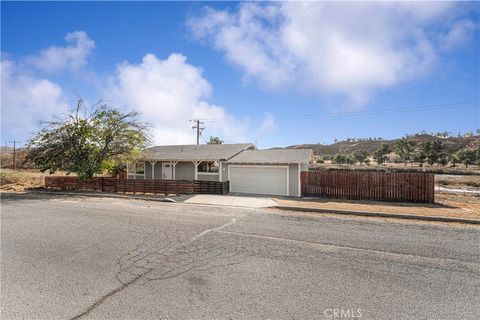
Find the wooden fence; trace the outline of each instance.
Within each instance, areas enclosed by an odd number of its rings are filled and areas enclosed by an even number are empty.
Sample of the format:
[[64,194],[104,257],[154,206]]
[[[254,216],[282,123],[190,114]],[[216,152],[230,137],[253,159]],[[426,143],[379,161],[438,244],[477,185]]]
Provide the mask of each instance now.
[[131,193],[172,194],[190,194],[194,193],[213,194],[225,194],[229,192],[229,182],[204,181],[172,180],[159,180],[121,179],[105,177],[97,177],[84,181],[72,176],[47,176],[45,179],[45,188],[98,191]]
[[355,171],[310,171],[301,173],[301,188],[303,196],[323,197],[356,200],[368,200],[434,203],[434,174],[430,173],[398,173]]

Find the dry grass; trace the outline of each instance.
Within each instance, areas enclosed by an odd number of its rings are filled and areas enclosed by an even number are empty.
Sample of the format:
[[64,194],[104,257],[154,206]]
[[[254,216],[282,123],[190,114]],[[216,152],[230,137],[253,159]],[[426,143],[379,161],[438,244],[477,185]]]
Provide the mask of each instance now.
[[39,187],[44,185],[44,178],[45,174],[37,171],[28,171],[24,170],[20,171],[13,171],[9,169],[0,169],[0,189],[7,191],[21,191],[27,189],[25,188]]
[[408,214],[432,216],[454,217],[470,219],[480,219],[480,197],[464,195],[441,194],[436,194],[436,200],[435,204],[394,203],[392,202],[368,201],[354,201],[329,199],[305,200],[275,199],[278,205],[289,206],[296,206],[310,208],[330,209],[388,213]]
[[[44,185],[44,177],[50,174],[46,173],[43,173],[37,170],[31,169],[24,169],[13,171],[10,169],[0,169],[0,190],[5,191],[12,191],[16,192],[23,191],[28,188],[43,187]],[[59,172],[54,175],[65,175],[65,172]]]
[[480,188],[480,176],[476,175],[435,175],[435,185],[454,187],[459,188]]

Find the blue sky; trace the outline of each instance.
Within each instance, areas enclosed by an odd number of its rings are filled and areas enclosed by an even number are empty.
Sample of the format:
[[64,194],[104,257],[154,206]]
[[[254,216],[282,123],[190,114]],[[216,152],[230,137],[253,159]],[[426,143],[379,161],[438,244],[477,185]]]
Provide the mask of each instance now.
[[[38,126],[38,122],[65,111],[80,96],[93,103],[101,98],[122,109],[138,109],[151,125],[155,144],[195,143],[195,136],[188,119],[206,119],[203,141],[211,135],[219,136],[226,142],[257,141],[259,148],[307,143],[328,143],[349,137],[398,137],[423,130],[430,132],[447,131],[454,133],[472,131],[480,127],[479,100],[480,57],[479,3],[316,3],[154,2],[132,3],[124,2],[78,3],[56,2],[2,2],[1,36],[2,64],[1,139],[25,141]],[[390,108],[394,112],[371,112]],[[323,116],[341,113],[345,116]]]

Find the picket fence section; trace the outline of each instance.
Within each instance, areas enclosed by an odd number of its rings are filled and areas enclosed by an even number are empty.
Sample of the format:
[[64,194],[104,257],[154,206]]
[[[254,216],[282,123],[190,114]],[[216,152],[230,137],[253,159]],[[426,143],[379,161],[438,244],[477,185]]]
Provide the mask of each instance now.
[[384,201],[407,202],[434,203],[434,173],[407,173],[355,171],[311,171],[301,173],[301,188],[303,196],[316,197],[322,197],[353,200],[367,200]]

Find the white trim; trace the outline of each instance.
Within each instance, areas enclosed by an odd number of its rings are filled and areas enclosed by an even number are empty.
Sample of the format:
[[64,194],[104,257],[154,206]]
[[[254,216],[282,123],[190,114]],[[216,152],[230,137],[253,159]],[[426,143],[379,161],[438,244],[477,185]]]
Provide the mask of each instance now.
[[194,165],[194,180],[198,180],[198,165],[202,162],[200,161],[192,161]]
[[180,161],[170,161],[170,163],[172,166],[172,179],[175,180],[176,178],[176,164]]
[[301,197],[301,163],[298,163],[298,197]]
[[223,173],[222,168],[223,170],[222,161],[219,161],[219,172],[218,170],[219,176],[219,182],[222,182],[223,181],[222,177],[223,179]]
[[230,190],[233,189],[232,185],[233,185],[231,180],[230,177],[230,171],[231,167],[243,167],[250,168],[254,167],[267,168],[286,168],[287,170],[287,179],[286,183],[287,189],[287,196],[290,196],[289,174],[289,165],[241,165],[229,164],[228,167],[228,180],[230,184]]
[[215,172],[202,172],[198,171],[198,174],[213,175],[219,175],[218,171],[217,173]]
[[155,170],[155,166],[157,162],[156,160],[154,161],[155,160],[151,160],[149,161],[152,167],[152,170],[151,177],[153,181],[155,178],[155,174],[154,176]]

